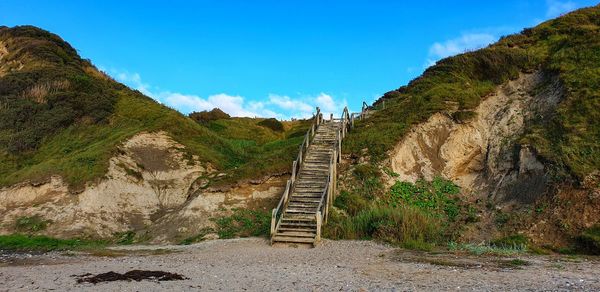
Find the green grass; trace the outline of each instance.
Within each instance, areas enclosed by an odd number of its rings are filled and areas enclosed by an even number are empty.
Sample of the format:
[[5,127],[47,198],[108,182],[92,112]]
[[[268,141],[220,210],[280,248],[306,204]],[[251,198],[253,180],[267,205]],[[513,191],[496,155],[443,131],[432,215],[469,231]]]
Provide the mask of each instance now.
[[104,241],[81,240],[77,239],[58,239],[45,236],[40,236],[17,234],[12,235],[0,235],[0,250],[25,251],[44,251],[67,250],[72,250],[95,249],[105,247],[108,243]]
[[459,201],[457,196],[460,192],[460,188],[450,181],[437,176],[431,181],[419,180],[414,184],[409,182],[401,181],[396,182],[391,188],[389,197],[387,201],[391,206],[405,205],[414,206],[430,213],[435,214],[445,214],[450,221],[455,221],[460,212]]
[[378,205],[363,210],[352,216],[346,216],[333,211],[328,223],[324,228],[324,233],[326,237],[336,239],[362,239],[366,240],[373,239],[387,242],[407,248],[423,250],[429,250],[440,240],[443,233],[443,224],[439,219],[416,208],[407,206],[397,207]]
[[216,232],[219,236],[219,238],[224,239],[239,237],[260,236],[268,236],[270,232],[271,214],[265,211],[244,209],[234,209],[232,215],[218,217],[213,219],[217,225]]
[[422,76],[412,81],[408,85],[384,94],[386,109],[375,112],[369,120],[357,122],[355,131],[350,132],[344,146],[344,151],[360,156],[365,148],[372,160],[376,162],[386,158],[386,152],[396,145],[411,126],[424,121],[434,113],[456,108],[460,111],[453,116],[460,122],[473,118],[471,110],[477,106],[483,97],[490,93],[499,85],[518,76],[519,72],[529,72],[540,69],[549,75],[557,75],[565,90],[565,100],[559,104],[555,114],[537,120],[527,128],[519,143],[532,145],[545,160],[553,163],[557,177],[572,177],[579,180],[600,167],[600,114],[600,5],[570,13],[560,18],[543,23],[534,28],[525,30],[521,33],[502,38],[499,42],[486,48],[444,59],[426,70]]

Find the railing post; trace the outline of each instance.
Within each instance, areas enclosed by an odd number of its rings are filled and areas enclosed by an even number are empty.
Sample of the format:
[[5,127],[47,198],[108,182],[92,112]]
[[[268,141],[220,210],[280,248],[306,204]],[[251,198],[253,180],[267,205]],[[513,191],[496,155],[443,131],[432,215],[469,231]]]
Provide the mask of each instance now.
[[330,121],[334,122],[333,121],[333,113],[331,113],[330,116]]
[[315,242],[319,242],[321,239],[321,226],[322,222],[321,221],[322,219],[321,215],[321,211],[318,211],[316,215],[316,222],[317,228],[316,233]]
[[321,116],[320,112],[320,108],[318,107],[316,107],[316,121],[317,127],[320,123]]
[[294,183],[296,175],[297,161],[296,159],[293,163],[292,173],[291,178],[292,184]]
[[337,163],[341,163],[341,137],[338,131],[338,144],[337,142],[338,150],[337,148],[338,152],[338,157],[336,157],[336,161]]
[[271,238],[274,235],[275,231],[275,227],[277,212],[276,208],[275,207],[272,211],[271,224],[271,228],[270,232]]

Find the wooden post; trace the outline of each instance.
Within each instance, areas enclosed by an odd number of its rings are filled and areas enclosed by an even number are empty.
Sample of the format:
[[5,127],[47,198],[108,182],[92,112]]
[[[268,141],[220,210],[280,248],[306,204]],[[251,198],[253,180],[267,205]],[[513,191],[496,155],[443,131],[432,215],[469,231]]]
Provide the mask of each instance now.
[[[341,139],[338,138],[338,157],[336,157],[336,161],[337,163],[341,163]],[[339,137],[340,137],[339,133],[338,136]]]
[[330,121],[333,121],[333,113],[331,113],[330,116]]
[[320,112],[320,108],[318,107],[316,107],[316,121],[317,127],[320,123],[321,116]]
[[316,224],[317,230],[315,239],[315,243],[320,242],[321,238],[321,227],[322,221],[321,223],[322,218],[321,215],[321,211],[318,211],[316,215]]
[[271,228],[270,232],[271,238],[274,235],[275,231],[275,226],[277,211],[277,209],[273,209],[272,212],[271,224]]
[[332,201],[334,197],[335,198],[337,190],[337,164],[334,164],[333,167],[333,196]]
[[296,175],[297,161],[296,159],[293,163],[291,179],[292,183],[293,184],[295,180]]
[[327,198],[326,199],[325,203],[323,216],[324,218],[324,223],[327,223],[327,221],[329,210],[329,203],[331,195],[331,190],[329,187],[326,193]]
[[284,192],[284,197],[282,207],[284,207],[288,198],[291,186],[291,182],[292,181],[288,180],[286,186],[286,188]]

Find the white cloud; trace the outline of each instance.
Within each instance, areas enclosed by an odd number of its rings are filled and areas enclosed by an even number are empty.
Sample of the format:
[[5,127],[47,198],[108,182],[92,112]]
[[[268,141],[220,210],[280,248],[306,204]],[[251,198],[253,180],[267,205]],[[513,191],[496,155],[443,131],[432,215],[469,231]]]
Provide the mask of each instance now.
[[263,116],[261,113],[252,111],[245,108],[244,98],[240,96],[234,96],[223,93],[210,96],[206,99],[200,97],[195,95],[188,95],[177,93],[163,92],[159,94],[160,98],[164,103],[185,113],[196,111],[212,110],[214,108],[218,108],[233,116],[240,117],[250,117]]
[[341,106],[342,110],[344,105],[340,104],[336,104],[336,103],[333,98],[329,95],[324,93],[320,93],[315,99],[316,104],[320,107],[322,111],[327,112],[334,112],[338,111]]
[[576,9],[577,7],[576,3],[569,1],[546,0],[547,9],[546,12],[546,17],[551,18],[557,17],[561,15]]
[[275,94],[269,94],[269,103],[277,106],[280,108],[288,110],[296,110],[302,112],[312,112],[314,107],[300,100],[294,100],[288,96],[284,96]]
[[488,33],[467,33],[457,38],[448,40],[443,42],[436,42],[430,47],[426,67],[434,65],[436,61],[441,59],[468,51],[482,48],[492,43],[498,39],[496,36]]
[[318,105],[325,116],[331,113],[335,115],[341,114],[343,107],[347,104],[345,100],[341,101],[336,99],[330,95],[325,93],[321,93],[315,96],[306,96],[295,98],[285,95],[271,94],[263,101],[246,101],[243,96],[222,93],[211,95],[206,98],[196,95],[161,90],[143,82],[139,73],[132,73],[112,69],[110,70],[102,70],[109,73],[117,80],[124,83],[150,97],[185,114],[195,111],[211,110],[217,107],[232,116],[241,117],[274,117],[279,119],[302,118],[310,118]]

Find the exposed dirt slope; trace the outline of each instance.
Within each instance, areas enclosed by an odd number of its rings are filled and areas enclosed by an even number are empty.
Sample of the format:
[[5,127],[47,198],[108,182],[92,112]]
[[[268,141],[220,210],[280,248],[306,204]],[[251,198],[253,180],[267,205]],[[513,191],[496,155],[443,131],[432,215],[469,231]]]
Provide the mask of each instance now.
[[441,175],[454,181],[468,192],[472,191],[496,201],[515,199],[532,202],[534,194],[544,194],[547,181],[544,166],[537,158],[533,150],[526,145],[520,145],[516,142],[524,132],[526,124],[533,119],[547,115],[552,111],[561,99],[561,86],[555,78],[543,76],[540,72],[532,74],[523,74],[518,78],[498,88],[495,93],[488,96],[474,109],[475,117],[464,122],[455,121],[451,115],[442,113],[435,114],[426,122],[415,127],[395,148],[390,154],[391,169],[400,175],[400,179],[414,181],[420,177],[431,180],[435,175]]
[[451,112],[434,114],[425,122],[414,127],[389,154],[389,166],[399,177],[388,177],[388,185],[397,180],[415,181],[420,178],[429,180],[438,175],[452,180],[462,188],[462,195],[466,201],[479,209],[480,221],[464,230],[463,241],[477,241],[488,240],[516,233],[524,233],[537,245],[564,246],[582,230],[600,222],[600,189],[593,174],[587,178],[590,182],[579,188],[556,180],[551,165],[538,157],[534,148],[519,141],[533,121],[539,121],[551,116],[562,99],[564,90],[556,77],[538,72],[529,74],[521,74],[519,78],[498,87],[494,93],[488,96],[473,110],[475,117],[458,121],[452,117],[457,115]]
[[104,178],[97,183],[90,183],[79,193],[73,193],[60,177],[55,176],[47,182],[35,185],[27,183],[0,189],[0,215],[3,219],[0,232],[6,234],[15,232],[15,221],[21,217],[38,216],[44,220],[49,220],[48,228],[41,233],[59,237],[112,237],[116,232],[137,231],[148,232],[147,236],[157,241],[166,241],[196,234],[201,228],[214,225],[210,218],[228,213],[231,208],[254,207],[279,196],[282,191],[284,177],[275,177],[257,185],[244,184],[226,191],[212,191],[206,188],[210,178],[220,175],[210,164],[199,162],[197,157],[187,155],[184,146],[174,141],[164,132],[149,133],[143,132],[124,142],[119,148],[119,154],[111,158],[108,172]]

